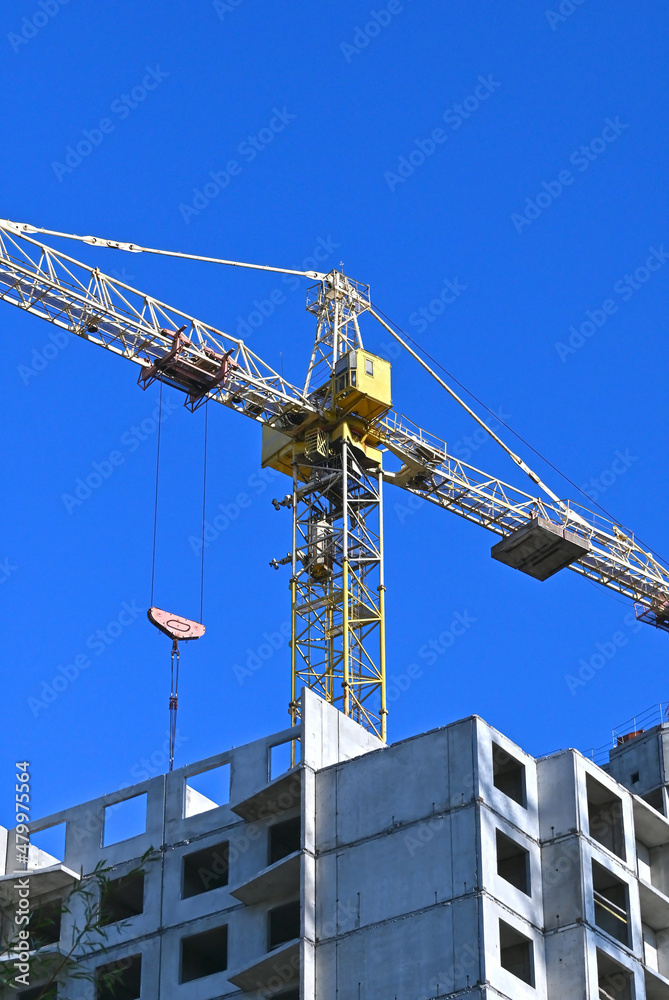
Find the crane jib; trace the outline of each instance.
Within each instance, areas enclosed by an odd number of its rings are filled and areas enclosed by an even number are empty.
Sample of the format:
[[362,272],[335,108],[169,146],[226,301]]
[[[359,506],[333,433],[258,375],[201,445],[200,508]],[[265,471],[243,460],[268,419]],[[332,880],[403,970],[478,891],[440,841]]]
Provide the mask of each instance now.
[[[186,393],[186,406],[192,410],[212,399],[263,424],[263,463],[293,477],[293,491],[273,505],[293,511],[293,549],[271,566],[291,565],[292,620],[290,713],[294,723],[299,715],[298,686],[309,686],[383,739],[386,733],[382,486],[387,483],[482,526],[502,539],[492,547],[492,558],[542,581],[567,568],[635,601],[638,619],[669,632],[669,570],[620,526],[555,495],[371,306],[369,287],[334,269],[329,275],[289,271],[318,281],[307,293],[307,308],[319,324],[303,389],[292,385],[238,339],[27,236],[39,230],[0,220],[0,299],[140,365],[139,384],[145,389],[157,380]],[[376,318],[488,433],[527,476],[539,495],[528,493],[450,456],[445,443],[391,410],[390,364],[364,349],[358,321],[366,312]],[[399,460],[400,469],[384,468],[384,451]],[[95,245],[106,241],[78,238]]]

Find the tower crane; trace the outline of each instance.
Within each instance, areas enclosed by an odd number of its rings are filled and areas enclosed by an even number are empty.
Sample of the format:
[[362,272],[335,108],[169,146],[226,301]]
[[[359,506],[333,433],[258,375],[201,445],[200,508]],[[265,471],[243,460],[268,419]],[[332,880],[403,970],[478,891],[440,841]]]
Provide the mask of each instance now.
[[[262,464],[286,474],[290,485],[283,499],[272,502],[292,512],[291,553],[270,565],[290,564],[291,616],[291,692],[289,708],[293,725],[299,716],[299,690],[306,685],[385,741],[386,737],[385,592],[383,565],[383,492],[385,484],[396,486],[502,536],[492,548],[493,557],[542,581],[565,567],[635,601],[637,618],[669,632],[669,570],[626,529],[556,495],[410,347],[372,304],[369,287],[336,270],[324,274],[161,251],[92,237],[79,237],[0,219],[0,299],[139,365],[140,387],[159,381],[186,393],[185,405],[193,411],[211,399],[262,424]],[[316,335],[303,387],[294,386],[271,368],[243,342],[35,239],[36,234],[73,238],[91,245],[135,252],[148,252],[297,275],[314,281],[307,291],[307,310],[316,318]],[[422,429],[391,407],[390,363],[364,349],[359,319],[369,313],[480,423],[531,480],[533,492],[524,491],[449,455],[445,441]],[[384,468],[384,454],[395,456],[399,469]]]

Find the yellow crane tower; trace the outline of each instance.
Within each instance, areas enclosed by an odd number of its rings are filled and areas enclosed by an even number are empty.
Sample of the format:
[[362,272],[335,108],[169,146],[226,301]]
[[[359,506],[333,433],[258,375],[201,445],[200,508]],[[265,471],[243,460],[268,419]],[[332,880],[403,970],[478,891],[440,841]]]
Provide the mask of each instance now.
[[[371,302],[369,288],[334,269],[327,275],[156,250],[90,237],[77,237],[0,219],[0,299],[140,365],[139,384],[147,388],[155,379],[184,392],[191,411],[211,399],[262,424],[262,464],[284,472],[291,488],[274,506],[292,510],[291,553],[272,565],[291,565],[291,720],[298,720],[300,688],[307,686],[385,741],[387,733],[383,551],[383,490],[386,483],[399,487],[484,527],[502,538],[492,549],[493,557],[542,581],[565,567],[635,601],[638,618],[669,632],[669,571],[622,527],[556,495],[456,394],[403,339]],[[307,310],[316,317],[316,336],[303,388],[291,385],[239,340],[37,241],[33,235],[42,233],[131,252],[147,252],[302,276],[315,282],[307,292]],[[419,428],[391,407],[390,363],[364,350],[359,320],[366,313],[375,318],[495,440],[531,480],[534,493],[526,492],[449,455],[445,441]],[[400,460],[397,472],[383,467],[385,452]]]

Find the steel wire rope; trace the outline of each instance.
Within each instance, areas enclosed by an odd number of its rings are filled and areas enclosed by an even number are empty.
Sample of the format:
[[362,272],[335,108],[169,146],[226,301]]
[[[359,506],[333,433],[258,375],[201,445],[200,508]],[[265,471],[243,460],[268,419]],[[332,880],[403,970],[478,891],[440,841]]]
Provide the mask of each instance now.
[[205,572],[205,536],[206,514],[206,496],[207,474],[208,431],[208,399],[205,404],[204,427],[203,468],[203,491],[202,514],[201,556],[200,598],[200,623],[203,622],[204,570]]
[[157,446],[154,507],[153,543],[152,552],[151,591],[150,606],[153,608],[154,596],[156,553],[157,529],[157,521],[159,486],[160,457],[161,447],[162,407],[163,384],[160,381],[158,415],[158,423]]
[[[517,432],[501,417],[492,410],[425,349],[412,338],[403,328],[384,313],[377,305],[373,304],[375,309],[388,323],[396,328],[416,349],[422,353],[449,378],[454,382],[489,414],[497,420],[526,447],[544,462],[580,494],[607,516],[614,525],[623,528],[622,524],[611,513],[598,503],[590,498],[581,488]],[[638,539],[641,545],[663,562],[668,562],[665,558],[639,538]]]

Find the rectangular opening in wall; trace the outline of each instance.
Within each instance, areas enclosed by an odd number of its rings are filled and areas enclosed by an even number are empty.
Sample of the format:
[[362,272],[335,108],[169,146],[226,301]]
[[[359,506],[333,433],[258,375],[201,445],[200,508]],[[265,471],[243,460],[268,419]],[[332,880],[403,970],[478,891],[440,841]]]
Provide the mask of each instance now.
[[144,874],[138,873],[110,881],[101,899],[100,914],[100,925],[105,925],[129,919],[142,913],[144,908]]
[[637,871],[638,877],[649,883],[652,882],[651,870],[650,851],[641,841],[636,840]]
[[268,861],[270,865],[301,849],[301,820],[300,816],[274,824],[269,829],[269,857]]
[[622,800],[588,774],[586,780],[589,828],[590,836],[623,860],[626,860],[624,836]]
[[504,969],[534,988],[534,969],[533,946],[532,941],[501,919],[499,923],[500,947],[500,964]]
[[228,928],[224,925],[216,928],[183,938],[181,944],[180,984],[199,979],[225,971],[227,966]]
[[531,897],[530,872],[530,857],[529,852],[499,830],[496,830],[497,869],[498,875],[527,895]]
[[107,806],[104,811],[104,832],[103,847],[138,836],[146,832],[147,808],[147,793],[143,793]]
[[136,955],[99,967],[96,971],[96,1000],[140,1000],[141,982],[141,955]]
[[276,907],[268,912],[268,946],[271,950],[287,942],[300,937],[300,902],[298,900]]
[[654,929],[644,922],[643,905],[641,917],[642,921],[642,931],[644,955],[644,962],[646,966],[658,972],[658,937],[657,933]]
[[48,867],[63,861],[65,855],[66,821],[30,834],[29,869]]
[[17,1000],[57,1000],[57,987],[54,985],[45,992],[44,993],[45,987],[37,987],[18,993],[11,994],[19,999]]
[[43,901],[31,912],[28,929],[30,934],[29,941],[30,948],[34,950],[58,943],[60,939],[61,920],[63,901],[60,897],[50,901]]
[[597,949],[597,964],[599,1000],[634,1000],[635,994],[633,988],[633,976],[630,970],[621,965],[605,953]]
[[598,927],[626,946],[630,946],[629,889],[627,883],[619,879],[593,859],[592,866],[593,890],[595,909],[595,922]]
[[641,796],[645,802],[661,814],[665,815],[663,788],[659,788]]
[[522,806],[526,808],[526,795],[525,766],[497,744],[493,742],[492,746],[493,766],[493,780],[495,787]]
[[229,842],[225,841],[203,849],[184,855],[183,859],[182,890],[182,898],[187,898],[219,888],[228,884],[229,878]]
[[269,779],[273,780],[288,771],[300,761],[300,740],[293,740],[270,747],[269,764]]
[[669,1000],[669,987],[665,980],[649,969],[646,969],[644,975],[646,1000]]
[[226,762],[201,772],[189,776],[185,782],[184,818],[187,818],[227,804],[230,800],[231,768],[230,763]]

